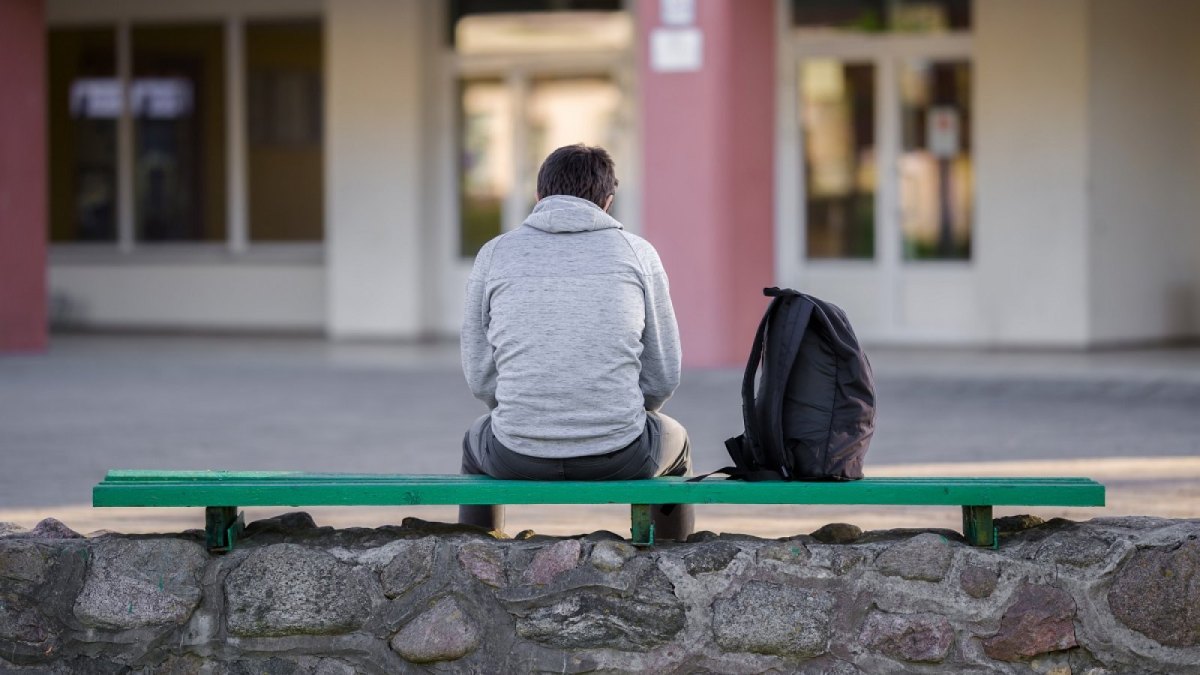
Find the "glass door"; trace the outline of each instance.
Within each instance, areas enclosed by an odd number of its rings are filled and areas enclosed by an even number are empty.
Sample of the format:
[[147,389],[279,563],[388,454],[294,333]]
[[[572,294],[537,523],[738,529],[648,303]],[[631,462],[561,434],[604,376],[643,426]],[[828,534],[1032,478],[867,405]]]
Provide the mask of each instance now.
[[901,151],[898,170],[900,185],[900,215],[904,260],[970,260],[974,210],[972,146],[971,64],[968,60],[910,59],[900,61],[898,70],[901,119]]
[[780,130],[782,154],[778,182],[777,273],[780,283],[802,289],[844,306],[870,339],[905,338],[925,324],[951,325],[946,318],[971,304],[968,295],[954,288],[968,286],[974,224],[972,74],[970,37],[952,35],[824,34],[794,41],[784,67],[792,69]]
[[554,150],[565,145],[579,143],[602,146],[609,150],[617,167],[624,171],[627,165],[624,154],[623,124],[620,118],[623,93],[611,76],[597,75],[554,76],[533,78],[528,89],[528,99],[524,107],[527,130],[522,135],[526,138],[528,152],[522,191],[526,198],[525,207],[519,217],[533,207],[536,188],[536,176],[542,161]]
[[782,17],[780,40],[779,152],[776,169],[776,270],[779,283],[801,289],[841,305],[852,318],[859,336],[869,341],[938,342],[968,341],[983,331],[971,262],[974,251],[973,124],[973,52],[974,0],[777,0]]
[[624,93],[610,73],[536,74],[523,70],[499,78],[465,78],[460,80],[459,115],[459,191],[460,256],[471,259],[488,240],[521,224],[535,203],[536,175],[543,159],[557,147],[574,143],[603,146],[611,152],[618,167],[628,167],[623,112]]
[[445,54],[444,79],[437,80],[439,107],[433,117],[453,121],[434,143],[441,157],[454,158],[438,167],[454,194],[437,194],[440,214],[431,237],[436,243],[439,299],[429,318],[441,333],[457,333],[461,322],[462,292],[478,251],[489,239],[520,226],[535,204],[536,174],[544,158],[557,147],[574,143],[603,146],[614,156],[620,183],[612,213],[633,231],[638,231],[638,167],[631,149],[636,147],[633,94],[633,18],[629,12],[612,9],[601,11],[545,11],[466,14],[454,23],[452,46]]

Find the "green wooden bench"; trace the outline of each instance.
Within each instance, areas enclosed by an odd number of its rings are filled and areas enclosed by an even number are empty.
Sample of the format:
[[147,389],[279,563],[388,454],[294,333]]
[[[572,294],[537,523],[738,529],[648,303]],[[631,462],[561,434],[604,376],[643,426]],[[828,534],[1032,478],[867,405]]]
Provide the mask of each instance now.
[[997,536],[992,523],[992,506],[1104,506],[1105,486],[1083,477],[1027,478],[963,478],[955,477],[871,478],[850,482],[747,482],[712,479],[694,483],[678,478],[599,482],[508,481],[479,476],[356,474],[279,472],[113,470],[93,490],[93,507],[205,507],[207,546],[214,551],[230,551],[245,526],[238,506],[380,506],[514,504],[631,504],[632,542],[652,546],[654,538],[649,505],[677,503],[708,504],[886,505],[962,506],[964,537],[975,546],[996,546]]

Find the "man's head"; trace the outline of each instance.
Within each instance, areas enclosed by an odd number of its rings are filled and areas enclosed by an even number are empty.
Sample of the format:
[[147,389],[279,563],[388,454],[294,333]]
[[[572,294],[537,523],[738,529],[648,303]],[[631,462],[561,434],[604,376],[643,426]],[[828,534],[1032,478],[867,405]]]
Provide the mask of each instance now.
[[589,200],[607,212],[611,204],[618,184],[612,158],[604,148],[576,144],[558,148],[545,159],[538,173],[537,182],[537,200],[554,195],[567,195]]

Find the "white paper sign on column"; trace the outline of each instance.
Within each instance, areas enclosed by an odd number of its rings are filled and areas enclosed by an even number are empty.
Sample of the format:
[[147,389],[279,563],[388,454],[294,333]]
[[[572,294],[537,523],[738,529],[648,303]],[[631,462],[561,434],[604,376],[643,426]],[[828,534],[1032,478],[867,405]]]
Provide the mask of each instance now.
[[696,7],[696,0],[660,0],[660,19],[662,24],[669,26],[687,26],[695,23]]
[[657,28],[652,31],[650,49],[650,66],[653,71],[666,73],[675,72],[693,72],[701,69],[703,62],[703,36],[698,28]]

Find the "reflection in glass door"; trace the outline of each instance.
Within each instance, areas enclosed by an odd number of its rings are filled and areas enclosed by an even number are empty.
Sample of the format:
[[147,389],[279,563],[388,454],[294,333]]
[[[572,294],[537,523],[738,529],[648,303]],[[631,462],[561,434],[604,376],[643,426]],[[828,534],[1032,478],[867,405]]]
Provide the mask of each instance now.
[[116,241],[117,161],[117,120],[121,112],[121,88],[116,76],[116,38],[114,29],[69,27],[48,30],[48,62],[49,188],[50,238],[53,243],[83,241]]
[[809,258],[872,258],[874,254],[876,171],[875,110],[875,68],[873,64],[845,62],[834,59],[810,59],[802,62],[800,69],[800,105],[803,133],[805,191],[806,252]]
[[783,82],[791,90],[779,103],[788,114],[780,119],[779,144],[786,150],[777,161],[777,273],[780,282],[823,296],[848,310],[867,339],[908,340],[968,339],[979,334],[982,324],[970,260],[977,252],[973,237],[973,43],[972,0],[846,0],[789,0],[792,27],[783,66],[793,70]]
[[524,186],[528,198],[528,205],[532,208],[536,185],[536,174],[546,156],[559,147],[576,143],[603,146],[612,153],[617,166],[623,166],[623,158],[619,156],[619,147],[617,117],[621,101],[621,92],[609,77],[569,77],[539,78],[532,83],[526,108],[529,131],[527,135],[529,151]]
[[225,85],[224,42],[221,24],[139,25],[132,30],[133,81],[129,95],[135,126],[135,213],[139,241],[221,241],[225,239]]
[[[967,58],[897,58],[868,54],[846,58],[809,57],[798,60],[798,108],[802,146],[804,247],[809,259],[870,259],[876,257],[876,232],[898,239],[901,247],[893,256],[905,260],[970,260],[973,211],[971,64]],[[882,181],[894,179],[896,186],[876,203]],[[885,247],[878,252],[890,261],[892,256]],[[886,176],[878,170],[882,165],[891,169]],[[889,214],[898,214],[898,222],[893,222]]]
[[511,132],[513,121],[513,100],[505,84],[498,80],[462,81],[460,89],[460,157],[459,164],[460,256],[473,257],[483,245],[502,231],[503,207],[505,197],[513,187],[513,141]]
[[902,152],[899,159],[900,207],[905,259],[969,259],[970,255],[973,203],[972,187],[971,116],[970,93],[971,69],[968,61],[905,60],[901,65],[899,75],[902,136]]
[[[459,173],[460,195],[460,256],[471,257],[490,239],[517,226],[534,204],[537,172],[543,159],[554,149],[574,142],[608,147],[618,165],[622,165],[622,125],[619,119],[623,94],[612,78],[601,75],[578,75],[531,78],[521,75],[505,79],[468,79],[460,82],[460,152]],[[504,205],[515,199],[514,209],[506,209]]]

